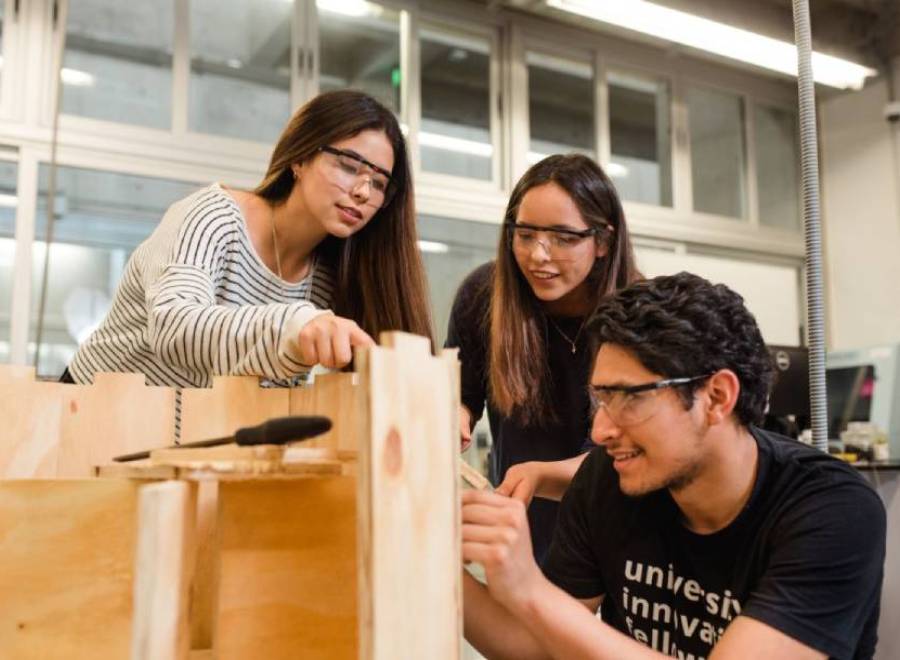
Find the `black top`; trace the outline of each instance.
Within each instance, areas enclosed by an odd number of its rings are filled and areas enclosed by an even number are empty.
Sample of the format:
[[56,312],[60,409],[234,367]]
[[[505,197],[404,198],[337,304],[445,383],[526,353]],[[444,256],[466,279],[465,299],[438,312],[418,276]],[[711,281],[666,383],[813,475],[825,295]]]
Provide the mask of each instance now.
[[[446,347],[458,347],[461,364],[461,402],[471,411],[473,423],[481,417],[486,401],[493,444],[489,479],[496,485],[502,481],[509,467],[515,464],[528,461],[556,461],[570,458],[593,446],[590,441],[590,407],[587,387],[590,367],[590,356],[584,332],[576,342],[576,352],[572,354],[572,344],[563,337],[562,332],[574,340],[584,318],[553,317],[558,329],[549,324],[544,325],[550,376],[552,380],[552,405],[559,421],[541,426],[525,425],[500,413],[487,398],[488,387],[489,315],[494,264],[488,263],[477,268],[461,284],[454,301],[448,328]],[[539,563],[546,554],[555,524],[558,503],[536,497],[529,509],[529,515],[534,553]]]
[[606,452],[597,449],[582,464],[561,504],[559,524],[544,569],[548,578],[578,599],[605,594],[601,609],[603,620],[622,632],[668,655],[706,657],[735,615],[748,615],[831,657],[845,659],[870,658],[874,655],[885,550],[886,514],[880,498],[853,468],[816,450],[782,436],[751,428],[759,449],[757,477],[747,506],[729,526],[713,534],[701,535],[690,532],[680,523],[680,512],[666,489],[638,498],[627,497],[618,489],[618,477]]

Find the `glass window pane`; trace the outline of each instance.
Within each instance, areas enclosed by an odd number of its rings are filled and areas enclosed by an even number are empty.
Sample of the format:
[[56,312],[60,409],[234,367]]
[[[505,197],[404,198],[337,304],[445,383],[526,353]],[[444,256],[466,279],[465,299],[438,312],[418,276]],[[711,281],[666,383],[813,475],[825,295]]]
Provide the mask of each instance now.
[[746,219],[746,157],[744,125],[745,112],[743,101],[738,95],[705,88],[689,88],[687,95],[690,128],[693,201],[695,210],[741,219]]
[[418,218],[419,242],[429,285],[435,329],[438,336],[438,345],[443,346],[452,303],[458,287],[464,278],[478,266],[495,258],[500,229],[498,224],[477,222],[424,215]]
[[191,71],[189,101],[189,130],[269,143],[277,139],[290,114],[291,40],[293,4],[282,0],[236,0],[230,2],[226,12],[219,0],[191,0]]
[[363,91],[373,96],[396,113],[400,112],[401,73],[400,68],[400,39],[399,12],[362,0],[351,3],[340,0],[317,0],[320,53],[320,92],[346,88],[351,88]]
[[668,84],[663,81],[612,71],[607,74],[611,156],[608,171],[623,199],[661,206],[672,206],[670,94]]
[[486,180],[491,180],[493,151],[490,121],[490,68],[491,46],[487,39],[457,35],[425,27],[420,34],[421,86],[422,119],[419,140],[422,168],[427,171]]
[[171,123],[172,51],[174,2],[170,0],[148,0],[141,2],[122,2],[118,0],[94,0],[90,2],[69,2],[64,59],[61,75],[63,86],[60,112],[157,128],[169,128]]
[[[130,254],[156,227],[168,206],[197,188],[196,184],[76,168],[62,167],[57,170],[53,240],[50,248],[46,302],[43,315],[44,323],[38,368],[39,375],[59,375],[69,362],[78,344],[104,317]],[[32,255],[32,294],[29,336],[29,360],[33,361],[45,251],[48,167],[42,164],[39,174],[39,195],[34,249]]]
[[754,112],[755,128],[756,170],[759,205],[759,218],[762,225],[798,231],[801,226],[800,214],[799,183],[798,120],[796,113],[788,110],[757,105]]
[[17,191],[17,164],[0,160],[0,363],[8,362],[10,355],[10,341],[12,290],[15,247],[15,217],[18,204]]
[[530,141],[529,146],[528,161],[531,165],[549,154],[577,152],[595,157],[594,98],[593,69],[589,64],[554,57],[529,51],[526,56],[528,71]]

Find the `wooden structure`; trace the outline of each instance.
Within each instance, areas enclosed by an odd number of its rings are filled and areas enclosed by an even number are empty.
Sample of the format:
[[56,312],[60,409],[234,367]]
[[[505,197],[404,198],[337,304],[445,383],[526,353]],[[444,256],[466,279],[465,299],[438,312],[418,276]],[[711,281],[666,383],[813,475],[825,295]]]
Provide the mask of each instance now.
[[[173,442],[175,392],[169,388],[145,387],[141,375],[99,374],[93,386],[35,382],[31,370],[9,367],[0,372],[0,497],[0,658],[352,658],[385,660],[459,657],[461,606],[458,488],[458,364],[452,351],[435,358],[425,338],[388,333],[380,346],[356,354],[357,372],[321,375],[310,389],[262,389],[255,378],[217,378],[210,389],[182,392],[182,441],[222,436],[272,417],[293,414],[327,415],[335,423],[330,433],[292,447],[222,447],[200,450],[161,450]],[[157,447],[143,464],[108,465],[113,455]]]

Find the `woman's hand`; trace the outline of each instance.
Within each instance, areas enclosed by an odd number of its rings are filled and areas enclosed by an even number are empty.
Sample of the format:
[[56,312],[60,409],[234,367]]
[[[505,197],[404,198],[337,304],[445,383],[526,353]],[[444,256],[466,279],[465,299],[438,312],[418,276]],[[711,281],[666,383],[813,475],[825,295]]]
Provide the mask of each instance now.
[[496,488],[495,492],[520,501],[527,508],[538,489],[543,477],[542,468],[544,464],[536,461],[515,464],[507,470],[503,482]]
[[353,321],[333,314],[320,314],[304,325],[298,335],[299,360],[303,364],[311,366],[317,364],[330,368],[340,368],[349,364],[353,356],[353,346],[374,346],[374,340]]
[[471,435],[471,415],[468,409],[464,405],[460,405],[459,408],[460,440],[460,451],[462,452],[466,451],[471,444],[472,440]]

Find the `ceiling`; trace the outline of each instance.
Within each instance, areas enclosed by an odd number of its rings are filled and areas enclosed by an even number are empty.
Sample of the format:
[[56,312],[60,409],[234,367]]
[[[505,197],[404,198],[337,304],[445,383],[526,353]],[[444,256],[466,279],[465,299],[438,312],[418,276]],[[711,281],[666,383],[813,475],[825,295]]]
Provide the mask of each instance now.
[[[820,51],[881,69],[886,63],[900,56],[900,0],[809,0],[814,48]],[[793,41],[793,0],[687,0],[652,0],[660,4],[785,40]],[[482,4],[497,9],[504,7],[532,13],[548,14],[544,0],[481,0]],[[561,21],[602,30],[606,28],[574,16],[570,19],[561,11],[554,14]]]

